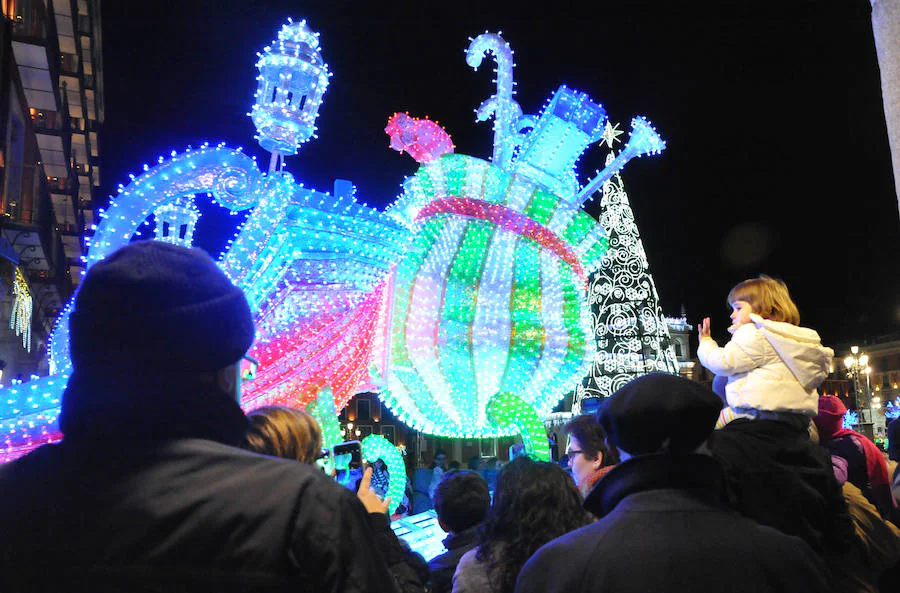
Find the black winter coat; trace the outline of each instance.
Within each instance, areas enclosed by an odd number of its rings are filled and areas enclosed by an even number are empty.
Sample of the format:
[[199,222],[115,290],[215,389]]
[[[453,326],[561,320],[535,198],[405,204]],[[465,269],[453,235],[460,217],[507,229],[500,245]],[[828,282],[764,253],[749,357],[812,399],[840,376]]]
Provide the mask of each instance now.
[[810,441],[807,430],[781,421],[736,419],[713,433],[708,442],[712,454],[724,467],[729,504],[742,514],[759,522],[803,539],[820,554],[829,557],[848,551],[855,537],[852,523],[840,486],[834,475],[830,454],[822,447]]
[[743,593],[808,592],[822,593],[830,591],[824,563],[802,540],[754,523],[721,504],[722,471],[718,463],[708,456],[694,455],[678,458],[663,454],[635,457],[616,466],[597,485],[585,501],[585,507],[600,518],[597,522],[563,536],[542,547],[523,567],[516,585],[516,593],[570,593],[603,592],[628,593],[665,592]]
[[[368,514],[353,492],[336,484],[315,466],[253,454],[217,441],[236,442],[246,427],[246,419],[234,401],[201,385],[191,385],[191,393],[160,392],[156,402],[137,403],[149,418],[137,417],[123,392],[85,399],[96,418],[80,413],[78,398],[68,401],[69,431],[61,444],[43,446],[25,457],[0,468],[0,591],[292,591],[339,592],[395,591],[398,587],[377,545]],[[132,397],[147,400],[147,392]],[[125,416],[129,422],[114,422]]]
[[431,579],[431,589],[433,593],[452,593],[452,579],[461,558],[464,554],[478,545],[477,525],[458,534],[448,535],[443,541],[447,552],[434,558],[428,563]]

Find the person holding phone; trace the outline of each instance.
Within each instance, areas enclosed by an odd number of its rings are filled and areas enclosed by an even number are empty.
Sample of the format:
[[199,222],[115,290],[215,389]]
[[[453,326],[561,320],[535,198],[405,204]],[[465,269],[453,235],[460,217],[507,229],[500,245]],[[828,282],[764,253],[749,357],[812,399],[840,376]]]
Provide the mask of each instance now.
[[[387,511],[390,505],[390,499],[379,496],[372,488],[373,468],[364,466],[360,441],[349,441],[334,446],[332,450],[335,463],[334,481],[354,493],[367,512],[368,521],[375,538],[374,548],[384,559],[396,587],[403,593],[417,593],[424,590],[428,577],[428,569],[426,561],[397,537],[391,528]],[[251,421],[251,429],[245,438],[242,447],[254,452],[312,465],[321,454],[322,431],[314,417],[307,412],[282,406],[266,406],[251,411],[248,415]]]

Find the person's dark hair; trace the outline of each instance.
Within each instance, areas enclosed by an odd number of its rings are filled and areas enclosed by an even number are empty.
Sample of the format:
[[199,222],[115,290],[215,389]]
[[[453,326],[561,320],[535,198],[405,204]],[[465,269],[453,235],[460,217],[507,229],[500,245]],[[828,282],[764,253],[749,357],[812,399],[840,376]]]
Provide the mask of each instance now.
[[512,593],[518,575],[523,565],[541,546],[558,537],[590,523],[591,518],[581,505],[581,496],[571,477],[560,466],[547,462],[537,462],[526,456],[520,456],[507,464],[500,470],[492,506],[480,531],[480,540],[476,559],[487,564],[493,590],[502,593]]
[[467,468],[470,470],[479,471],[483,464],[482,458],[476,455],[470,458],[467,462]]
[[563,428],[566,434],[578,440],[587,459],[594,459],[600,452],[603,456],[600,467],[612,466],[618,463],[618,451],[614,448],[610,448],[606,442],[606,435],[595,414],[586,414],[573,417]]
[[458,470],[444,475],[435,488],[433,500],[435,510],[441,522],[453,532],[458,533],[475,526],[483,521],[491,504],[491,500],[486,481],[476,472],[465,470]]
[[450,461],[449,468],[452,470],[457,470],[461,469],[461,463],[455,460],[451,462]]
[[437,467],[437,460],[438,456],[444,456],[446,462],[447,456],[446,452],[442,449],[436,449],[436,450],[432,458],[431,467],[432,469]]

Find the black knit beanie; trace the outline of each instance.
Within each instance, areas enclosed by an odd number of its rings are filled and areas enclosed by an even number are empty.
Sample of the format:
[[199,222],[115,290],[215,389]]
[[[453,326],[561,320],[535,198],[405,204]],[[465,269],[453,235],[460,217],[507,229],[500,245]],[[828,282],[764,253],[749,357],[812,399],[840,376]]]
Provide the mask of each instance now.
[[610,443],[632,455],[650,454],[664,451],[673,454],[689,454],[698,448],[711,434],[722,407],[722,400],[707,388],[695,382],[676,375],[661,373],[651,373],[633,380],[612,394],[598,412],[598,420],[606,432]]
[[185,371],[215,371],[237,362],[251,346],[254,338],[254,324],[246,298],[204,251],[151,240],[132,243],[116,251],[90,268],[78,289],[70,319],[70,350],[74,370],[135,369]]

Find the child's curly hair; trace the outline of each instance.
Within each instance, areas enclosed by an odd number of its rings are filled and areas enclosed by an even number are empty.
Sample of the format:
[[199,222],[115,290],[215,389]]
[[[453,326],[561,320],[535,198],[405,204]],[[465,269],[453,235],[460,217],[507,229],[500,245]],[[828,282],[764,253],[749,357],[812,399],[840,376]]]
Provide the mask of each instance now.
[[755,313],[766,319],[785,322],[795,325],[799,325],[800,319],[798,308],[791,298],[787,286],[783,281],[761,274],[758,278],[749,279],[739,283],[728,293],[727,302],[729,306],[736,301],[744,301],[749,303]]

